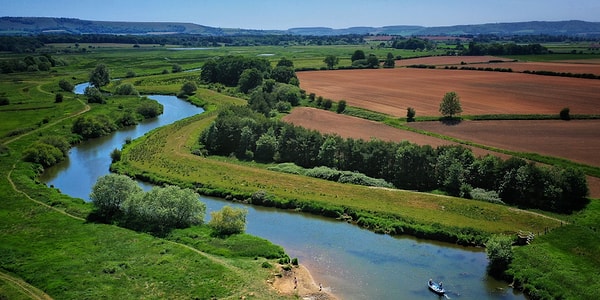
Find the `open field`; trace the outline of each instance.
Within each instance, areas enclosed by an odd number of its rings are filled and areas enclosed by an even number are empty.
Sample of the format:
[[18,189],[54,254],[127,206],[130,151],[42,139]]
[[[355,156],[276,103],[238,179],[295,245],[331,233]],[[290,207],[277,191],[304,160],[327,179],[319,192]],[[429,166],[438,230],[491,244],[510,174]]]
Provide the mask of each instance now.
[[[515,72],[534,71],[547,71],[559,73],[588,74],[600,75],[600,62],[592,63],[586,59],[586,63],[576,62],[523,62],[525,61],[514,62],[482,63],[470,64],[466,66],[480,68],[496,68],[511,69]],[[459,68],[463,65],[454,65]]]
[[488,56],[435,56],[414,58],[398,60],[395,61],[395,66],[397,67],[401,66],[420,65],[420,64],[427,65],[443,66],[448,65],[459,65],[463,62],[467,64],[480,63],[487,63],[491,61],[501,61],[510,62],[514,60],[512,59],[486,55]]
[[397,68],[390,69],[298,72],[298,76],[302,88],[308,92],[336,101],[344,99],[350,105],[384,113],[399,117],[405,117],[407,107],[413,107],[416,111],[417,116],[439,116],[439,103],[446,92],[455,91],[460,97],[464,115],[501,114],[557,114],[565,107],[569,107],[572,114],[600,114],[600,107],[598,97],[600,93],[600,80],[588,80],[573,78],[542,76],[517,73],[484,72],[478,71],[418,69]]
[[440,122],[416,122],[407,124],[412,127],[482,144],[518,152],[532,152],[555,157],[560,157],[585,164],[600,166],[600,157],[598,153],[600,149],[600,120],[574,120],[570,121],[554,120],[513,120],[509,121],[464,121],[456,125],[446,125]]
[[[303,107],[294,108],[291,113],[283,117],[283,121],[327,134],[336,134],[344,138],[350,138],[368,140],[375,138],[386,141],[400,142],[405,140],[420,145],[429,145],[433,147],[444,145],[456,145],[457,143],[450,141],[405,130],[392,127],[382,123],[336,113],[319,109]],[[490,151],[475,147],[470,147],[477,156],[491,154],[505,158],[509,157],[503,154]]]

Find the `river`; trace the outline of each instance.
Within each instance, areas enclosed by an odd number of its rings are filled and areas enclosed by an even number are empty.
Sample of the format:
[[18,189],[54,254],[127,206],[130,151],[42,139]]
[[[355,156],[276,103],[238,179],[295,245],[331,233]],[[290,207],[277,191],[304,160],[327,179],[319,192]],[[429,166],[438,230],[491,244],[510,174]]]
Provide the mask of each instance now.
[[[429,278],[443,282],[450,299],[526,299],[522,294],[507,287],[507,283],[495,280],[486,275],[487,257],[482,249],[428,241],[407,237],[395,237],[374,233],[344,222],[301,213],[227,202],[221,199],[200,197],[207,206],[207,221],[211,211],[220,210],[224,205],[243,206],[248,209],[247,232],[262,237],[282,246],[291,257],[297,257],[301,263],[308,267],[316,281],[342,299],[436,299],[440,297],[427,290],[426,283]],[[109,173],[110,153],[113,149],[121,147],[127,138],[135,139],[150,130],[198,113],[203,110],[173,96],[149,96],[165,106],[163,115],[133,127],[124,129],[109,136],[84,142],[71,149],[67,161],[46,170],[40,179],[49,186],[54,186],[64,193],[88,201],[91,188],[99,177]],[[151,186],[141,184],[146,190]]]

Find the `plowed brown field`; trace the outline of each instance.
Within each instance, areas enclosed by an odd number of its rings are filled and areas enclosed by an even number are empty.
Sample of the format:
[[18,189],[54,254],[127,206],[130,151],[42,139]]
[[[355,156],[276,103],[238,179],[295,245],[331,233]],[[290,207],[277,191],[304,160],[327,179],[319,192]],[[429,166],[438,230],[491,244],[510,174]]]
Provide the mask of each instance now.
[[[420,145],[429,145],[433,147],[444,145],[455,145],[456,143],[450,141],[399,129],[377,122],[318,109],[303,107],[299,107],[292,110],[290,114],[284,116],[283,121],[309,129],[313,129],[326,134],[336,134],[344,138],[350,138],[368,140],[375,138],[380,140],[397,142],[406,141]],[[508,156],[499,153],[493,152],[478,148],[472,148],[475,155],[479,156],[491,154],[505,158]]]
[[[500,63],[491,63],[471,64],[467,67],[486,68],[500,68],[511,69],[515,72],[534,71],[547,71],[560,73],[585,74],[589,74],[600,75],[600,64],[593,64],[557,62],[502,62]],[[459,68],[463,65],[454,65]]]
[[427,65],[434,65],[438,66],[453,65],[458,65],[464,62],[468,64],[477,63],[487,63],[491,61],[499,61],[512,62],[514,59],[510,59],[493,56],[433,56],[429,57],[424,57],[405,59],[395,61],[395,67],[401,66],[418,65],[422,64]]
[[558,114],[564,107],[569,107],[572,114],[600,114],[600,80],[532,75],[519,73],[509,73],[455,70],[398,68],[394,69],[315,71],[297,73],[303,90],[335,101],[344,100],[350,105],[385,113],[399,117],[405,117],[407,107],[413,107],[416,111],[417,116],[439,116],[439,105],[445,93],[453,91],[459,95],[464,114],[469,115],[494,114]]

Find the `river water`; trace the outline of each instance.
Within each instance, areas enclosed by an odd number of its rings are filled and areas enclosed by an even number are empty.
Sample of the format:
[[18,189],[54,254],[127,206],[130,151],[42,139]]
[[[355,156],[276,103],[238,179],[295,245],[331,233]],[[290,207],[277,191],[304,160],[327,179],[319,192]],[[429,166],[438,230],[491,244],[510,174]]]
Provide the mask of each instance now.
[[[228,202],[221,199],[200,197],[207,206],[207,222],[211,211],[220,210],[224,205],[241,206],[248,208],[247,233],[262,237],[282,246],[291,257],[297,257],[301,263],[308,267],[316,281],[342,299],[436,299],[441,298],[427,290],[426,283],[429,278],[443,282],[450,299],[526,299],[523,295],[507,287],[507,283],[494,280],[486,275],[487,257],[482,249],[428,241],[407,237],[394,237],[374,233],[344,222],[301,213]],[[97,178],[109,173],[110,153],[113,149],[121,147],[127,138],[135,139],[152,129],[201,112],[202,110],[172,96],[156,96],[149,96],[165,106],[163,115],[140,125],[122,130],[109,136],[88,141],[72,148],[66,161],[47,170],[40,179],[49,186],[53,186],[72,196],[88,200],[90,191]],[[145,190],[151,187],[142,183]],[[86,87],[78,86],[79,91]]]

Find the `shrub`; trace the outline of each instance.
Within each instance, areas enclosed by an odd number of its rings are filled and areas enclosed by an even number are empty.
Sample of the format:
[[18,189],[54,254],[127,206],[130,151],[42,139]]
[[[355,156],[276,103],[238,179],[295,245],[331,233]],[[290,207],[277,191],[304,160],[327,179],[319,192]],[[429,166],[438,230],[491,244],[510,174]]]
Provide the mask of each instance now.
[[139,96],[139,93],[131,83],[126,83],[118,86],[115,90],[115,94],[118,95],[132,95]]
[[45,167],[51,166],[64,159],[64,155],[61,150],[51,145],[39,142],[33,143],[33,144],[23,152],[23,160],[29,162],[38,163]]
[[507,269],[513,258],[513,249],[512,251],[513,238],[509,236],[496,235],[489,238],[487,242],[485,243],[487,256],[490,261],[488,268],[488,273],[495,275],[500,275]]
[[121,150],[120,150],[116,148],[110,153],[111,160],[113,164],[114,163],[120,161],[121,157]]
[[162,105],[154,101],[144,101],[137,109],[137,113],[138,113],[147,119],[149,118],[153,118],[163,113],[163,109]]
[[59,93],[58,92],[55,96],[55,103],[62,103],[64,98],[63,94]]
[[245,232],[246,222],[246,218],[248,211],[242,208],[235,208],[228,206],[224,206],[220,211],[216,211],[211,213],[211,219],[208,225],[214,230],[217,235],[223,236],[241,233]]
[[471,198],[475,200],[477,200],[489,202],[499,204],[505,204],[501,199],[496,191],[487,191],[483,189],[479,188],[473,188],[469,193]]
[[0,96],[0,106],[9,105],[10,103],[10,101],[8,97],[4,96]]
[[565,120],[569,120],[571,119],[570,114],[570,110],[567,106],[560,111],[560,119]]
[[84,94],[87,97],[88,103],[98,103],[102,104],[106,103],[102,95],[102,94],[98,88],[92,87],[90,86],[85,89]]
[[64,91],[68,92],[72,92],[74,89],[74,85],[68,81],[64,79],[61,79],[59,82],[59,87]]

